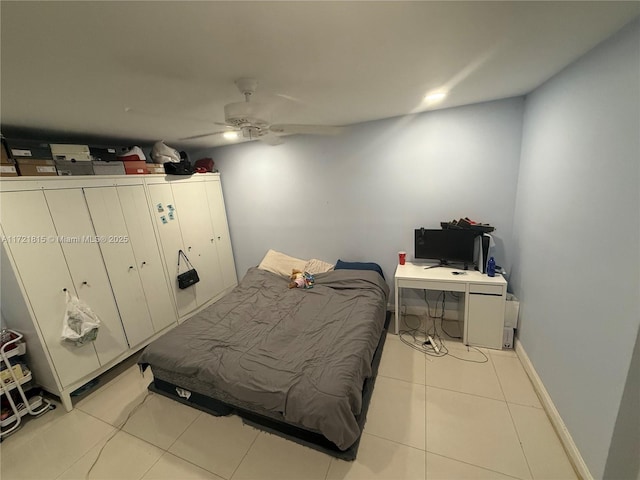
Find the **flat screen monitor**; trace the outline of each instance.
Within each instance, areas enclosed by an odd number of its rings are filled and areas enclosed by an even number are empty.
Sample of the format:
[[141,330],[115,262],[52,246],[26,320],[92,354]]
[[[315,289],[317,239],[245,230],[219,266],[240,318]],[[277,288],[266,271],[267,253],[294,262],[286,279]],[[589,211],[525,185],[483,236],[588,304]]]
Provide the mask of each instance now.
[[479,233],[473,230],[453,229],[426,229],[422,228],[415,230],[415,259],[422,259],[439,260],[442,264],[457,263],[463,263],[467,265],[472,265],[474,261],[474,242]]

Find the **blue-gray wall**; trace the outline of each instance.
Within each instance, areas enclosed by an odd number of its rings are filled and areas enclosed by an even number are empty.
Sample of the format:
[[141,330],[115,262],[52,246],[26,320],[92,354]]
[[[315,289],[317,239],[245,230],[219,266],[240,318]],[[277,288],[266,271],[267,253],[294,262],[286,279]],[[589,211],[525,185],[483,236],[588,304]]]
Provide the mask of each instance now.
[[391,282],[398,249],[413,253],[413,229],[418,226],[437,227],[440,221],[466,216],[496,225],[497,259],[510,273],[510,286],[521,299],[520,339],[595,479],[615,475],[640,479],[637,459],[620,464],[618,446],[626,446],[625,452],[638,452],[636,392],[628,392],[637,385],[630,366],[640,322],[640,30],[638,20],[570,66],[527,97],[505,100],[356,125],[345,136],[326,138],[306,136],[288,137],[284,146],[271,147],[255,142],[197,152],[195,157],[212,156],[220,170],[239,276],[259,261],[269,247],[303,258],[315,257],[332,262],[339,259],[379,262]]
[[522,152],[517,199],[514,246],[509,252],[515,256],[512,285],[521,302],[519,338],[594,477],[602,479],[616,421],[635,425],[637,435],[615,440],[635,452],[636,459],[612,469],[617,474],[626,469],[625,478],[637,478],[639,448],[637,431],[640,427],[639,411],[617,419],[640,323],[639,293],[640,289],[640,23],[636,21],[576,62],[527,97],[525,108]]
[[397,252],[404,249],[412,259],[414,247],[413,230],[418,227],[440,228],[439,223],[466,216],[496,226],[497,262],[509,268],[510,262],[512,224],[520,151],[523,98],[510,99],[361,124],[351,127],[348,133],[335,137],[287,136],[283,145],[273,147],[256,141],[197,153],[194,158],[211,155],[220,171],[238,272],[242,276],[249,267],[258,264],[268,249],[272,248],[300,258],[317,258],[333,263],[338,259],[353,261],[373,261],[381,265],[390,284],[397,264]]

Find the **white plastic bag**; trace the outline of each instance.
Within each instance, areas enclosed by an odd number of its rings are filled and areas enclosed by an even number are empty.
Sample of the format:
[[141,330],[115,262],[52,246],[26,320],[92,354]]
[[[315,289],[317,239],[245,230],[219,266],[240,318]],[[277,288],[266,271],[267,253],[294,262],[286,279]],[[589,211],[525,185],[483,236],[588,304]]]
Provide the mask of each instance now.
[[163,164],[168,162],[175,163],[179,163],[181,159],[179,152],[175,149],[168,146],[162,141],[157,141],[154,145],[152,149],[151,156],[154,162],[158,164]]
[[96,314],[91,310],[89,306],[68,292],[66,292],[67,300],[66,310],[65,312],[61,337],[64,341],[72,343],[77,346],[81,346],[96,339],[101,322]]

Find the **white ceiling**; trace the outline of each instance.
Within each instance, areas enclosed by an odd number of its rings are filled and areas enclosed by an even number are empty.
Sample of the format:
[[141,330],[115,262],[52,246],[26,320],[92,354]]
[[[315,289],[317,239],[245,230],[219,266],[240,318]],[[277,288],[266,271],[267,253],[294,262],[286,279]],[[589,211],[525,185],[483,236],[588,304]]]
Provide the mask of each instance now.
[[[222,129],[208,122],[224,122],[223,105],[244,100],[233,83],[236,78],[251,76],[261,82],[253,99],[269,104],[273,123],[299,123],[344,125],[426,110],[421,98],[431,89],[448,89],[449,95],[437,108],[468,104],[526,94],[640,14],[640,2],[310,2],[150,2],[12,2],[3,0],[0,4],[1,24],[1,118],[3,130],[20,127],[130,140],[142,144],[161,139],[172,146],[197,147],[225,143],[220,135],[182,143],[179,138]],[[125,113],[127,106],[139,113]]]

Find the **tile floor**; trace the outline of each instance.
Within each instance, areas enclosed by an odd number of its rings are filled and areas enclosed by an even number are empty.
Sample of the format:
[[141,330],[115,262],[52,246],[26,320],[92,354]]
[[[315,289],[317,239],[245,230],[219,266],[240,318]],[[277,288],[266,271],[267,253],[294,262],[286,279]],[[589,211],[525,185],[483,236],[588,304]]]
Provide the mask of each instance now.
[[[470,363],[459,359],[482,360],[483,356],[455,341],[446,342],[452,356],[433,358],[404,345],[395,335],[388,335],[357,459],[353,462],[345,462],[245,425],[235,416],[215,417],[154,394],[147,395],[146,388],[152,377],[149,371],[142,377],[132,359],[101,380],[100,386],[76,402],[74,411],[67,414],[61,406],[39,418],[28,420],[23,428],[0,444],[2,479],[227,479],[317,479],[321,480],[356,479],[573,479],[577,477],[514,351],[481,350],[487,358],[486,363]],[[126,420],[123,429],[116,429]]]

